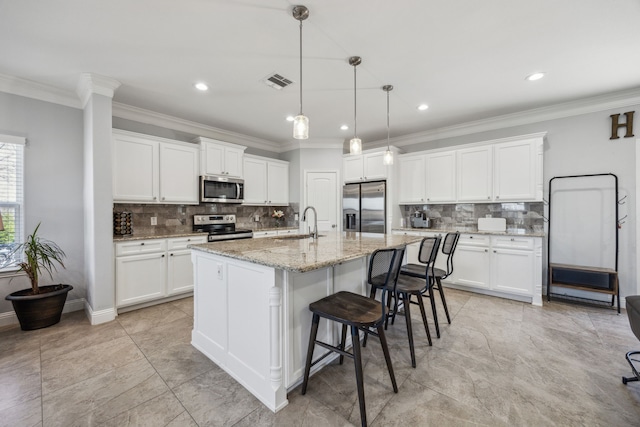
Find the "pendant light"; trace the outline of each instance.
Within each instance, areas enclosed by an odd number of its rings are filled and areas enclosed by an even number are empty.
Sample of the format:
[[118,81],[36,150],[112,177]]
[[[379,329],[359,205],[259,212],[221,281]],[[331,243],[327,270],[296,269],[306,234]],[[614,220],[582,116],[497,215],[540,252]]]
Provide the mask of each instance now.
[[307,19],[309,15],[309,12],[308,8],[302,5],[298,5],[293,8],[292,14],[294,18],[299,21],[300,33],[300,81],[299,85],[300,89],[300,114],[294,117],[293,126],[293,135],[294,139],[308,139],[309,133],[309,119],[303,114],[302,105],[302,21]]
[[361,64],[361,58],[357,56],[354,56],[349,58],[349,64],[354,67],[354,137],[350,141],[350,154],[360,154],[362,151],[362,143],[361,139],[357,137],[357,86],[356,69],[357,65]]
[[391,152],[389,143],[390,137],[390,133],[389,116],[390,118],[389,110],[389,92],[394,89],[392,85],[385,85],[382,89],[386,92],[387,96],[387,150],[383,157],[383,165],[393,165],[393,153]]

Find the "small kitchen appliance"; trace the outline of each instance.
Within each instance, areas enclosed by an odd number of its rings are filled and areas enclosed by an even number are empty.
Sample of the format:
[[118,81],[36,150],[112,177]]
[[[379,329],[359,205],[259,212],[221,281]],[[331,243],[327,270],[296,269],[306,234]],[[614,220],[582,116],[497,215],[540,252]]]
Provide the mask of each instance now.
[[252,230],[235,229],[236,216],[231,214],[225,214],[223,215],[194,215],[193,220],[193,232],[199,232],[208,233],[208,242],[213,242],[227,240],[252,238],[253,234]]
[[433,220],[427,216],[425,212],[416,211],[410,219],[410,224],[412,228],[431,228]]

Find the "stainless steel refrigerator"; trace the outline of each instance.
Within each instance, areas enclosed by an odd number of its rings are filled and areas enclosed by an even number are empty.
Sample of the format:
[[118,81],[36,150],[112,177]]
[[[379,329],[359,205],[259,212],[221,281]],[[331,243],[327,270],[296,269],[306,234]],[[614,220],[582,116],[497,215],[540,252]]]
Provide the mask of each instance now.
[[343,187],[343,231],[351,231],[375,233],[386,233],[386,181],[377,181],[375,182],[347,184]]

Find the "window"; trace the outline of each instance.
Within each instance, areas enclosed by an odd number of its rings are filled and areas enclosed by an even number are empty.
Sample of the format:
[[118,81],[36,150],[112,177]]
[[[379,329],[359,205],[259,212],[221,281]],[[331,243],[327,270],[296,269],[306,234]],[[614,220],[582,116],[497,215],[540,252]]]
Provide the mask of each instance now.
[[0,135],[0,213],[5,231],[0,231],[0,270],[14,270],[17,259],[7,258],[14,247],[23,241],[24,236],[23,231],[23,166],[25,138],[6,135]]

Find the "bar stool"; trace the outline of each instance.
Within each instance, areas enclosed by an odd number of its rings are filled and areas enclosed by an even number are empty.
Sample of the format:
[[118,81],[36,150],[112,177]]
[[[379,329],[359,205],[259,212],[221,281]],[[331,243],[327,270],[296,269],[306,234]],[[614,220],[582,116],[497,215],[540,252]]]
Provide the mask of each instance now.
[[[435,262],[441,242],[441,237],[437,236],[436,237],[426,238],[422,240],[418,257],[419,264],[408,264],[401,267],[401,278],[409,277],[418,278],[424,280],[427,286],[423,286],[424,291],[421,295],[429,297],[436,331],[437,338],[440,338],[440,333],[437,312],[434,299],[432,295],[435,283],[434,279],[435,269]],[[435,241],[426,239],[437,239]]]
[[[425,311],[422,295],[428,292],[431,294],[431,289],[434,283],[432,272],[436,257],[439,249],[441,237],[428,237],[421,240],[419,255],[418,259],[426,264],[423,267],[423,273],[421,277],[413,277],[401,274],[398,279],[395,294],[395,298],[394,307],[391,313],[393,325],[398,309],[399,303],[402,302],[404,309],[404,313],[410,350],[412,368],[416,368],[416,361],[410,308],[411,304],[416,304],[419,306],[423,322],[429,345],[432,346],[432,341]],[[376,286],[372,286],[371,294],[375,295],[377,288]],[[416,303],[411,300],[413,295],[418,296]],[[432,302],[432,309],[435,309]]]
[[[344,355],[354,360],[359,403],[362,427],[367,425],[359,331],[364,331],[365,335],[371,334],[379,337],[393,388],[394,392],[398,392],[396,381],[385,335],[383,325],[387,317],[387,308],[385,302],[385,293],[394,291],[405,249],[404,247],[397,249],[387,249],[377,250],[371,255],[368,271],[368,282],[380,284],[384,286],[382,302],[352,292],[342,291],[328,296],[310,304],[308,309],[313,313],[311,329],[301,394],[306,393],[309,378],[310,368],[333,352],[340,354],[340,364],[342,364]],[[338,347],[316,340],[320,317],[342,323],[342,334],[340,343]],[[330,351],[312,363],[313,351],[316,343]],[[351,327],[352,347],[352,353],[345,351],[345,346],[347,326]],[[375,328],[377,333],[370,329]]]

